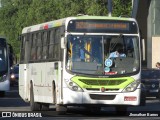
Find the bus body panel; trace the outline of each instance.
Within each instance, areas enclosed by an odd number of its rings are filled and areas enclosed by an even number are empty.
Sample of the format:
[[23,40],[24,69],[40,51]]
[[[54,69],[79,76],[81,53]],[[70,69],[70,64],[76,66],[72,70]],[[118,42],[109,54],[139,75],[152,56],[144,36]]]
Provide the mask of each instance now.
[[[61,62],[60,62],[56,61],[58,62],[41,63],[32,63],[28,64],[27,69],[26,71],[26,64],[20,65],[20,78],[21,78],[19,82],[19,93],[21,97],[27,101],[30,101],[30,89],[31,83],[29,82],[32,82],[33,88],[33,92],[35,96],[34,98],[35,102],[52,103],[53,103],[53,82],[55,82],[56,88],[60,88],[56,90],[56,92],[57,96],[61,96],[61,87],[58,85],[61,85]],[[62,99],[57,97],[57,103],[60,103],[60,99]],[[23,78],[27,78],[27,80],[21,79]],[[55,68],[56,67],[58,68]]]

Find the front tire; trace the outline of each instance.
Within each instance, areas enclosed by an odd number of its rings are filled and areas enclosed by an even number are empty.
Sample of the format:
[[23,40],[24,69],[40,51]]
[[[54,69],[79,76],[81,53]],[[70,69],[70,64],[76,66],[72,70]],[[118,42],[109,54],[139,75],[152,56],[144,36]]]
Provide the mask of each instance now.
[[48,111],[49,109],[49,104],[47,103],[41,103],[41,110],[44,111]]
[[61,115],[66,114],[67,110],[67,107],[63,105],[56,105],[56,111],[58,115]]

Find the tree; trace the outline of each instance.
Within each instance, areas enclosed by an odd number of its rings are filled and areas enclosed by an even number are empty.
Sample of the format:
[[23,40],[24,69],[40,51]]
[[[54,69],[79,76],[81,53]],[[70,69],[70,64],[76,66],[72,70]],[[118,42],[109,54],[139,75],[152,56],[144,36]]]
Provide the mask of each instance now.
[[[101,16],[106,16],[108,15],[107,4],[107,0],[1,0],[0,15],[0,20],[1,18],[0,25],[0,34],[5,36],[8,38],[8,42],[13,46],[14,51],[18,54],[19,54],[20,43],[21,42],[17,41],[18,36],[21,32],[24,27],[29,26],[40,23],[58,19],[70,16],[75,16],[78,14],[83,14]],[[131,0],[130,1],[126,0],[112,0],[113,2],[113,11],[112,15],[115,16],[130,16],[131,12]]]

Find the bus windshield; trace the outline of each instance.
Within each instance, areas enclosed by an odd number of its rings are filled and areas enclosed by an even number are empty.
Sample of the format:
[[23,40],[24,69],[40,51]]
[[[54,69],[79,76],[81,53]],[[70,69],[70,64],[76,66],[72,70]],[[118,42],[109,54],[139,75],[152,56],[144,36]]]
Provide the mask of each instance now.
[[106,35],[108,36],[100,35],[71,35],[71,34],[67,36],[67,49],[66,66],[67,70],[68,70],[74,73],[84,74],[99,75],[115,75],[126,74],[135,72],[139,70],[140,61],[139,57],[139,49],[138,47],[139,45],[137,36],[117,35]]

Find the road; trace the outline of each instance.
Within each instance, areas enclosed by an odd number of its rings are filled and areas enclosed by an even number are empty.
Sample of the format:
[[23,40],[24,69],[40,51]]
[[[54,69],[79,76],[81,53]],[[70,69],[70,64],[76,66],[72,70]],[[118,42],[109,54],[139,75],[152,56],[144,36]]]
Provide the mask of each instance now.
[[[147,102],[146,106],[133,107],[129,107],[128,110],[127,115],[125,116],[120,116],[116,115],[114,107],[105,107],[101,109],[101,113],[96,115],[94,114],[88,114],[84,108],[76,107],[69,107],[68,111],[66,115],[58,115],[55,110],[55,108],[52,104],[50,107],[50,110],[48,111],[37,112],[31,112],[30,110],[29,103],[25,103],[19,96],[17,87],[15,86],[16,87],[12,87],[10,91],[6,93],[6,96],[2,98],[0,98],[0,112],[4,114],[6,112],[8,112],[12,114],[12,118],[13,117],[17,118],[17,116],[22,117],[30,117],[38,120],[42,115],[42,118],[49,119],[53,118],[70,119],[75,119],[76,116],[76,119],[105,119],[106,117],[109,119],[115,118],[113,119],[115,120],[119,120],[120,118],[125,119],[131,118],[136,116],[136,119],[141,119],[141,120],[146,119],[151,119],[149,118],[152,117],[154,117],[154,119],[160,119],[160,101],[154,98],[147,98]],[[30,116],[34,113],[38,116]],[[39,116],[36,119],[35,117]],[[140,115],[140,118],[139,117]]]

